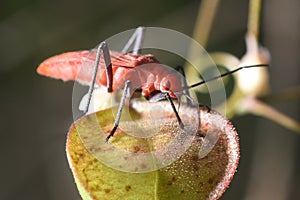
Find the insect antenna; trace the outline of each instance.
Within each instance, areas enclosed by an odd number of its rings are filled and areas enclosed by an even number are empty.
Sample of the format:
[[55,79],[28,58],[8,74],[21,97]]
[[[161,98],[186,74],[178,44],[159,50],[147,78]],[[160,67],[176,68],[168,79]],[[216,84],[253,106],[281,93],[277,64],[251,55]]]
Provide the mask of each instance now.
[[197,83],[193,84],[189,86],[183,87],[183,89],[190,89],[198,86],[211,81],[218,79],[223,77],[234,73],[242,69],[248,68],[259,67],[269,67],[269,64],[257,64],[255,65],[243,66],[233,70],[219,75],[208,79],[206,80],[201,81]]

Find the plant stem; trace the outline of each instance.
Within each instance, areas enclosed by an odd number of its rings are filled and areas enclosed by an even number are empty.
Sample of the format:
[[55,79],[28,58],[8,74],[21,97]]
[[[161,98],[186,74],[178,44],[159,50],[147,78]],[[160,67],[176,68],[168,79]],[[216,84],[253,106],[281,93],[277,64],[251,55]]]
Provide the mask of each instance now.
[[253,34],[255,37],[258,42],[259,30],[260,21],[261,5],[261,0],[250,0],[249,5],[248,23],[248,34]]
[[296,87],[289,88],[285,90],[274,94],[270,94],[262,98],[261,99],[266,102],[282,102],[291,100],[295,100],[300,99],[300,86],[294,86]]
[[270,106],[255,98],[251,97],[246,97],[248,98],[245,98],[241,105],[241,108],[242,112],[248,112],[271,120],[285,127],[298,133],[300,133],[300,124],[296,121],[282,113]]
[[[218,6],[219,2],[219,0],[203,0],[200,5],[199,8],[198,14],[194,28],[193,39],[200,44],[204,49],[207,44],[208,39],[212,26]],[[189,77],[189,81],[194,82],[195,82],[200,79],[199,78],[199,71],[196,70],[195,66],[192,66],[190,63],[186,62],[184,67],[187,77]],[[190,60],[195,59],[195,55],[201,55],[201,52],[197,52],[199,51],[195,45],[191,45],[189,49],[188,55],[188,59],[186,60]]]
[[193,35],[193,38],[204,47],[207,45],[208,38],[210,33],[211,29],[215,16],[218,7],[219,1],[220,0],[203,0],[200,5],[196,22]]

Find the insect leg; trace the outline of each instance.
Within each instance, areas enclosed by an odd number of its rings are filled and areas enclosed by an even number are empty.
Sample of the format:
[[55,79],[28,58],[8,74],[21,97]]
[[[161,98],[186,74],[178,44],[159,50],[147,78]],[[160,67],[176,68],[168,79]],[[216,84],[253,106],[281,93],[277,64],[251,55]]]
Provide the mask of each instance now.
[[98,47],[97,50],[96,59],[94,67],[92,76],[92,80],[91,80],[88,92],[88,99],[85,110],[84,109],[84,113],[85,115],[88,111],[91,100],[92,95],[94,88],[97,75],[97,71],[98,71],[101,53],[102,50],[103,54],[103,55],[105,67],[106,71],[107,83],[108,92],[112,92],[113,77],[112,70],[112,66],[110,56],[109,49],[106,43],[105,42],[101,42]]
[[[195,134],[194,133],[186,129],[185,128],[183,123],[177,111],[173,102],[173,101],[168,93],[163,93],[168,101],[170,102],[172,109],[176,117],[179,124],[180,128],[186,132],[187,133],[191,135]],[[200,137],[204,137],[204,135],[200,133],[196,133],[196,136]]]
[[[183,88],[187,88],[188,84],[187,86],[187,82],[185,78],[186,78],[185,72],[183,67],[179,65],[175,67],[175,70],[182,74],[183,78],[184,76],[183,84]],[[184,89],[186,95],[190,97],[190,94],[188,89]],[[187,104],[190,105],[191,103],[190,99],[187,99]]]
[[143,39],[144,33],[144,27],[138,27],[126,44],[122,50],[121,52],[124,54],[127,53],[127,52],[129,48],[133,43],[135,41],[132,54],[138,55],[140,52],[141,47]]
[[184,129],[184,125],[177,111],[173,102],[173,101],[168,93],[162,93],[166,96],[165,97],[170,103],[176,117],[178,122],[181,129]]
[[113,137],[114,134],[119,125],[120,117],[121,119],[122,110],[124,106],[125,100],[130,89],[130,82],[128,79],[125,84],[125,85],[121,99],[117,114],[114,124],[114,127],[113,128],[107,137],[106,136],[105,142],[108,142],[111,137]]

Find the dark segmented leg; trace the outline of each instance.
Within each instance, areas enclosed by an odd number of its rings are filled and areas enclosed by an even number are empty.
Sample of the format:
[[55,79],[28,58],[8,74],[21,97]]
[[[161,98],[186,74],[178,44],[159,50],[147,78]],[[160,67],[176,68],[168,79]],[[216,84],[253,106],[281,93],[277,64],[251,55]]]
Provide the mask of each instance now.
[[94,90],[95,82],[97,77],[97,73],[99,66],[101,54],[101,50],[103,54],[104,63],[106,71],[107,83],[108,92],[112,92],[113,77],[112,70],[112,66],[110,56],[109,49],[106,43],[105,42],[101,42],[98,47],[97,50],[96,59],[94,67],[92,76],[92,80],[91,80],[88,92],[88,98],[85,110],[84,109],[84,113],[85,115],[88,111],[92,96],[93,90]]
[[173,101],[168,93],[162,93],[164,94],[166,99],[170,102],[172,109],[175,115],[181,129],[184,129],[184,125],[177,111],[173,102]]
[[[136,55],[138,55],[140,52],[144,34],[144,27],[138,27],[136,30],[125,45],[121,52],[125,54],[128,50],[130,46],[134,43],[133,51],[132,53]],[[125,85],[121,100],[117,114],[113,129],[112,129],[110,133],[107,137],[105,141],[108,142],[111,137],[113,137],[114,134],[118,127],[122,112],[123,106],[124,108],[125,99],[130,89],[130,82],[128,79],[125,84]]]
[[138,27],[126,44],[122,50],[121,52],[125,54],[125,52],[126,54],[129,48],[133,43],[135,41],[133,49],[133,51],[132,53],[136,55],[140,54],[142,42],[143,42],[144,31],[144,27]]
[[[110,55],[108,46],[107,45],[105,41],[100,43],[97,49],[96,59],[92,76],[92,78],[88,92],[88,98],[85,110],[84,109],[84,113],[85,115],[88,111],[90,104],[97,76],[97,73],[100,61],[101,54],[101,50],[103,53],[103,57],[105,65],[108,92],[112,92],[113,78],[112,67]],[[133,54],[139,54],[141,47],[143,39],[144,31],[144,27],[138,27],[134,33],[124,47],[122,51],[122,53],[126,53],[135,40],[135,43],[133,49]]]
[[129,95],[130,87],[130,82],[128,79],[125,83],[125,85],[121,99],[119,107],[116,118],[115,120],[113,129],[112,129],[107,137],[106,136],[105,142],[108,142],[111,137],[113,137],[113,136],[119,125],[120,117],[121,119],[122,110],[124,106],[125,100],[127,96],[128,93]]
[[[178,113],[178,111],[177,111],[172,99],[168,93],[162,93],[164,94],[166,99],[170,102],[172,109],[175,115],[179,125],[182,130],[187,133],[191,135],[194,135],[194,133],[189,130],[185,129],[185,127]],[[199,133],[196,133],[196,136],[200,137],[204,137],[204,135]]]

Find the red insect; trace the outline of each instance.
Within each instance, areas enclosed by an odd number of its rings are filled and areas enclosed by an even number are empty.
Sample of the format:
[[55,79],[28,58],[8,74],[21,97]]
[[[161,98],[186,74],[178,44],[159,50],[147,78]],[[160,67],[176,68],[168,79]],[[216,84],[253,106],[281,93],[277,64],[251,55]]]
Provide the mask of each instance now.
[[[148,99],[157,91],[164,92],[168,92],[171,97],[175,98],[177,97],[172,91],[182,91],[181,80],[179,76],[175,73],[170,73],[170,70],[161,66],[153,55],[149,54],[146,55],[124,54],[110,50],[111,65],[112,69],[112,87],[108,92],[113,92],[119,88],[124,88],[126,80],[130,80],[132,85],[141,85],[142,95]],[[53,78],[61,79],[65,81],[77,79],[80,83],[88,85],[92,79],[91,73],[93,69],[96,58],[96,52],[88,51],[77,51],[75,52],[71,52],[65,53],[49,58],[40,64],[37,70],[38,73],[45,76],[49,76]],[[108,79],[106,75],[106,71],[102,69],[102,73],[98,73],[94,84],[106,86],[108,85]],[[100,56],[100,68],[104,69],[105,67],[103,56]],[[85,67],[91,68],[83,71],[79,71],[85,62]],[[143,65],[147,63],[147,67],[137,68],[135,67]]]
[[[76,80],[84,84],[90,85],[87,104],[84,114],[88,109],[95,84],[107,86],[109,92],[113,92],[119,88],[124,88],[123,94],[114,126],[106,140],[113,136],[118,126],[127,91],[133,88],[140,87],[143,96],[152,101],[168,100],[175,114],[180,127],[188,133],[190,132],[185,129],[183,124],[171,98],[180,98],[181,94],[191,99],[184,91],[235,72],[244,68],[267,66],[266,64],[255,65],[240,67],[234,70],[206,80],[204,80],[189,86],[188,87],[178,74],[162,66],[154,56],[149,54],[145,55],[138,55],[142,40],[143,34],[143,28],[139,27],[129,40],[122,51],[122,53],[110,51],[104,41],[98,47],[97,51],[81,51],[65,53],[50,58],[41,63],[37,70],[38,73],[49,77],[65,80]],[[135,44],[133,49],[133,53],[126,53],[129,47],[135,39]],[[97,73],[100,67],[101,72]]]

